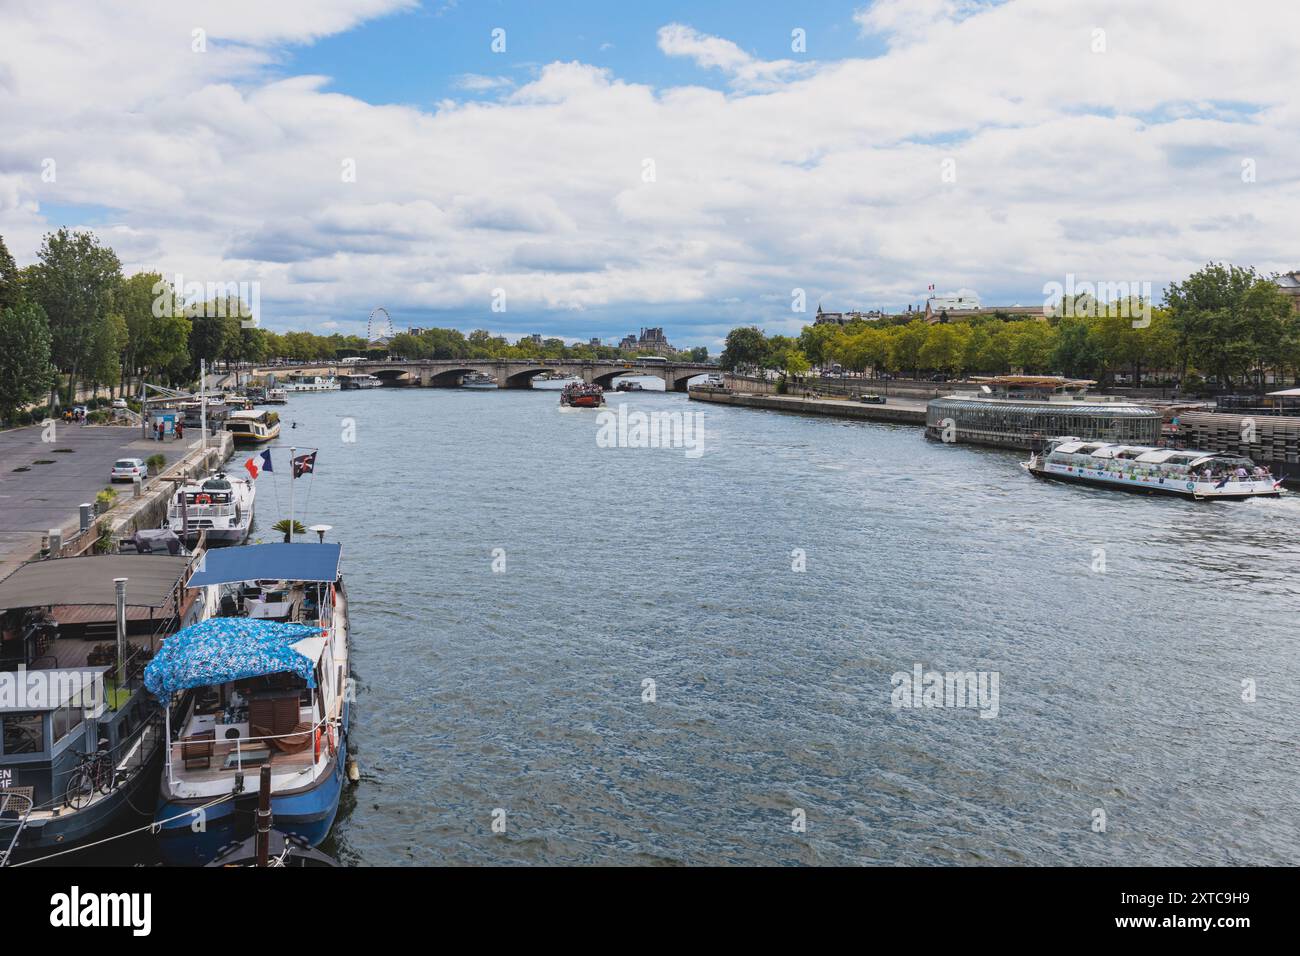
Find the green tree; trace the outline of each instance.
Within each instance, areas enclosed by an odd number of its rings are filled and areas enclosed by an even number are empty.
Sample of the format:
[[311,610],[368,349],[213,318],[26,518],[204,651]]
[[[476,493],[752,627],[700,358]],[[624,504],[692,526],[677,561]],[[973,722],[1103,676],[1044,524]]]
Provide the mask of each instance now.
[[732,329],[728,334],[720,360],[721,367],[732,372],[739,366],[761,366],[767,355],[767,344],[763,331],[753,326]]
[[0,419],[11,420],[16,409],[39,400],[53,377],[50,360],[51,332],[43,309],[35,302],[20,302],[0,310]]
[[4,243],[2,235],[0,238],[0,310],[17,305],[23,296],[20,281],[20,274],[15,261]]
[[28,290],[31,296],[44,310],[50,325],[52,361],[59,368],[69,373],[67,402],[72,402],[82,369],[95,362],[94,349],[102,346],[105,339],[95,331],[113,306],[113,294],[121,281],[120,262],[111,248],[101,245],[93,233],[61,229],[45,236],[37,261],[29,273]]

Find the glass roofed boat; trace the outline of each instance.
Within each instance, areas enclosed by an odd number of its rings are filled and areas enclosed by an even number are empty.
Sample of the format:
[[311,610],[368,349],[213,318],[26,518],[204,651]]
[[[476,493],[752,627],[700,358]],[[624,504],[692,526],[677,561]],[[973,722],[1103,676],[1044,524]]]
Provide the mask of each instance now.
[[141,672],[169,634],[208,616],[203,596],[184,590],[183,582],[197,556],[174,555],[163,553],[115,554],[51,559],[26,563],[0,582],[0,867],[15,853],[29,857],[64,850],[115,832],[133,807],[146,807],[156,781],[165,739],[162,719],[145,688]]
[[1053,439],[1044,451],[1034,454],[1021,466],[1037,477],[1133,491],[1175,495],[1199,500],[1274,497],[1281,495],[1281,481],[1247,457],[1203,451],[1089,441],[1071,436]]

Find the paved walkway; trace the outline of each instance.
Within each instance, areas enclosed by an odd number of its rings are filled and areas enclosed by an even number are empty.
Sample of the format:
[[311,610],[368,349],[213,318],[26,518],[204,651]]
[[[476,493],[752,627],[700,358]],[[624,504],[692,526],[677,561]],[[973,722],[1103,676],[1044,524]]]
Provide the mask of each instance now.
[[[0,432],[0,578],[40,551],[41,536],[53,528],[63,528],[65,535],[79,529],[79,504],[94,501],[97,492],[109,486],[108,473],[114,461],[121,457],[147,458],[157,452],[165,455],[168,465],[181,457],[198,438],[160,442],[140,438],[139,427],[70,425],[59,422],[55,427],[54,442],[43,442],[43,426],[31,426]],[[130,484],[117,484],[118,493],[131,494]]]

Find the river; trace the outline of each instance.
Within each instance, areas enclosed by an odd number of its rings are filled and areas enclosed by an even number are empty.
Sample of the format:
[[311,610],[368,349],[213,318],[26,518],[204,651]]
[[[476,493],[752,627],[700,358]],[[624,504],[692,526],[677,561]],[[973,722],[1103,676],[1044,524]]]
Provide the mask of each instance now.
[[[554,391],[380,390],[293,396],[282,410],[284,444],[319,448],[316,475],[296,483],[298,520],[332,524],[350,590],[357,694],[352,741],[362,770],[325,848],[349,864],[1294,864],[1300,857],[1295,726],[1300,690],[1294,623],[1300,607],[1300,498],[1200,504],[1039,482],[1021,471],[1017,454],[929,443],[920,430],[706,405],[674,393],[609,397],[633,410],[703,413],[703,449],[600,447],[595,412],[561,411]],[[892,676],[917,667],[997,678],[996,708],[895,708]],[[282,465],[273,483],[259,481],[259,524],[264,528],[288,502]]]

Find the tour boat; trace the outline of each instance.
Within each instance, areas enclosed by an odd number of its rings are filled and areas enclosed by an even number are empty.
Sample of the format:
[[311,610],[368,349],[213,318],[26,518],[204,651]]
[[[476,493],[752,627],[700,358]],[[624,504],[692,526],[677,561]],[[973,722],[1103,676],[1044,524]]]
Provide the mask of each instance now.
[[201,532],[206,532],[208,543],[241,544],[248,536],[254,515],[255,483],[248,479],[229,476],[220,470],[206,477],[183,482],[172,497],[163,526],[173,532],[187,545],[196,541]]
[[363,373],[345,374],[339,376],[342,390],[355,390],[381,387],[382,382],[377,376]]
[[578,408],[592,408],[599,407],[605,404],[603,389],[597,385],[580,382],[575,382],[565,386],[561,392],[560,405]]
[[173,864],[205,864],[233,842],[252,834],[260,767],[271,766],[270,796],[275,828],[315,848],[323,841],[334,823],[345,776],[350,708],[348,609],[339,566],[342,547],[334,543],[297,542],[246,546],[211,551],[187,581],[218,614],[170,636],[145,670],[145,685],[162,703],[167,744],[154,823],[163,860]]
[[274,440],[280,433],[280,423],[278,413],[266,410],[246,409],[237,409],[227,414],[225,422],[225,430],[231,433],[236,445],[261,444]]
[[645,391],[644,386],[640,382],[628,380],[623,380],[616,383],[615,390],[619,392]]
[[464,377],[460,385],[465,388],[482,389],[492,389],[497,387],[497,380],[492,376],[477,372],[471,372]]
[[1060,437],[1052,440],[1043,452],[1033,454],[1021,467],[1037,477],[1132,491],[1175,495],[1198,500],[1237,499],[1280,496],[1282,482],[1248,458],[1205,451],[1087,441],[1072,437]]
[[313,392],[339,390],[341,386],[337,379],[333,376],[318,376],[295,375],[290,377],[283,387],[288,392]]
[[[0,583],[0,672],[0,686],[9,683],[0,705],[0,868],[16,853],[30,859],[114,834],[134,808],[146,806],[158,779],[159,759],[165,747],[164,723],[142,681],[142,670],[167,635],[208,615],[201,597],[181,587],[197,556],[174,555],[162,553],[110,554],[41,560],[22,565]],[[78,863],[73,854],[61,862]]]

